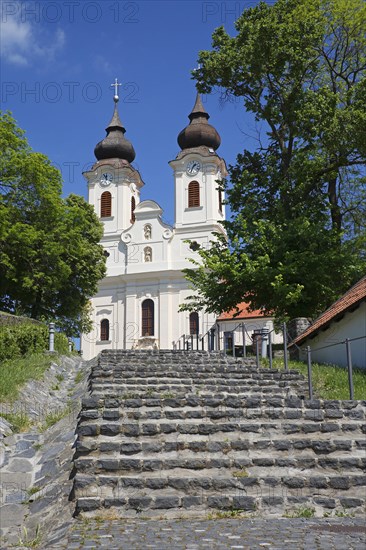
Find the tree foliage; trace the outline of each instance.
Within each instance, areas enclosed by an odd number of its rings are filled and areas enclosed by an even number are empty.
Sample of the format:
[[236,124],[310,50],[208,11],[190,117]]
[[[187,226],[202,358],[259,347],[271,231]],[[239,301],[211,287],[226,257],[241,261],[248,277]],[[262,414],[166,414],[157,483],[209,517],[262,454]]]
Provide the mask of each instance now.
[[105,260],[102,247],[98,244],[102,235],[102,227],[91,206],[82,197],[71,195],[65,199],[61,198],[62,185],[60,172],[50,164],[48,157],[31,150],[23,134],[10,114],[0,112],[0,147],[2,151],[0,168],[0,309],[42,320],[53,320],[70,335],[75,335],[80,331],[88,328],[88,305],[90,297],[96,293],[98,282],[105,274]]
[[365,271],[366,176],[366,4],[361,0],[279,0],[272,6],[261,1],[256,7],[245,10],[236,23],[237,36],[231,38],[221,26],[213,33],[213,51],[201,51],[199,57],[201,68],[194,73],[200,91],[207,93],[219,85],[225,98],[240,97],[247,111],[253,115],[261,130],[256,151],[245,150],[238,155],[236,165],[228,167],[231,184],[219,182],[225,188],[233,219],[225,223],[229,247],[221,237],[211,249],[199,251],[201,267],[186,271],[187,276],[198,292],[183,309],[205,308],[216,312],[229,309],[245,299],[255,308],[273,312],[279,317],[314,316],[326,307]]

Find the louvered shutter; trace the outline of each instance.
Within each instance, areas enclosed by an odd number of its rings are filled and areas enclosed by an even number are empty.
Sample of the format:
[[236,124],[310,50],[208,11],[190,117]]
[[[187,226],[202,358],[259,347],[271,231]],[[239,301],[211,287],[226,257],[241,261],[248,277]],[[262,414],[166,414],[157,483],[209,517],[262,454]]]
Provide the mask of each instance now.
[[102,193],[101,198],[101,217],[109,217],[112,215],[111,208],[111,193],[107,191],[106,191]]
[[200,206],[200,191],[199,184],[197,181],[193,181],[189,183],[188,190],[188,207],[196,207]]

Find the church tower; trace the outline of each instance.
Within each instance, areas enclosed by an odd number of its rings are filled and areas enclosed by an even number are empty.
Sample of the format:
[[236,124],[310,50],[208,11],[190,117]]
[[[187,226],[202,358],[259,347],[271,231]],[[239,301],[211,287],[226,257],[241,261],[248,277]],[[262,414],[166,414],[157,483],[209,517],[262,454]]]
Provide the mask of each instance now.
[[225,213],[223,203],[223,192],[216,181],[224,178],[227,174],[226,166],[224,160],[217,155],[216,151],[220,145],[221,139],[215,128],[208,123],[209,115],[205,110],[199,93],[197,93],[195,104],[189,116],[190,123],[178,134],[178,141],[181,151],[174,160],[169,163],[174,170],[175,192],[175,228],[179,231],[185,231],[188,227],[192,228],[209,230],[224,231],[217,223],[225,219]]
[[102,244],[108,248],[111,241],[119,240],[121,232],[133,224],[135,217],[134,211],[140,200],[140,189],[144,185],[139,173],[131,164],[135,158],[135,152],[131,142],[126,139],[125,130],[120,119],[117,106],[119,99],[117,92],[118,83],[116,78],[114,101],[114,112],[111,120],[106,129],[107,136],[95,146],[94,153],[97,160],[91,170],[83,173],[88,183],[88,202],[93,205],[96,213],[103,223],[104,227],[104,236]]
[[90,333],[82,335],[81,342],[84,357],[89,360],[104,349],[186,349],[187,341],[199,348],[216,321],[215,315],[204,311],[188,313],[179,309],[192,292],[182,270],[192,266],[189,260],[198,256],[196,246],[189,245],[189,240],[202,247],[208,247],[214,232],[225,232],[220,222],[225,219],[223,196],[218,181],[227,176],[225,161],[216,153],[221,141],[219,134],[208,122],[209,117],[198,94],[186,128],[178,135],[179,153],[170,163],[174,171],[175,205],[175,224],[171,227],[162,220],[162,208],[153,200],[140,200],[140,190],[144,184],[139,173],[132,165],[135,155],[134,147],[127,139],[118,112],[117,80],[114,98],[115,105],[112,119],[106,129],[107,135],[95,148],[96,162],[90,171],[84,173],[88,183],[89,199],[104,226],[104,233],[101,241],[107,257],[107,274],[99,284],[98,293],[91,299],[93,328]]

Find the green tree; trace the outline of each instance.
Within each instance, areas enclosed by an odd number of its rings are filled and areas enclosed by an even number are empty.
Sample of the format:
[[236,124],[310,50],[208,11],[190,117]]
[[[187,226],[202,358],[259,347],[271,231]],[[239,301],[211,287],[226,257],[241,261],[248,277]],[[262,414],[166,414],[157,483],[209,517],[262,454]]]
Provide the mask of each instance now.
[[52,166],[47,157],[31,150],[23,134],[10,114],[0,112],[0,146],[2,153],[0,167],[0,309],[42,320],[53,320],[70,335],[76,336],[78,332],[89,328],[88,307],[90,297],[96,293],[98,281],[105,275],[105,260],[102,247],[98,244],[104,231],[92,207],[82,197],[71,195],[65,199],[61,198],[62,185],[60,172]]
[[233,216],[225,225],[229,242],[220,239],[208,250],[199,251],[202,266],[187,271],[187,277],[198,291],[182,309],[204,308],[217,312],[231,308],[244,299],[251,302],[252,307],[273,312],[279,317],[314,316],[325,308],[364,273],[366,204],[365,188],[366,140],[366,4],[361,0],[279,0],[272,6],[261,1],[256,7],[244,11],[236,23],[237,35],[231,38],[221,26],[213,33],[213,50],[199,52],[201,68],[194,72],[200,91],[208,93],[218,85],[223,91],[224,100],[239,96],[260,127],[257,150],[245,150],[238,155],[236,165],[228,167],[231,184],[219,182],[227,191],[226,198]]

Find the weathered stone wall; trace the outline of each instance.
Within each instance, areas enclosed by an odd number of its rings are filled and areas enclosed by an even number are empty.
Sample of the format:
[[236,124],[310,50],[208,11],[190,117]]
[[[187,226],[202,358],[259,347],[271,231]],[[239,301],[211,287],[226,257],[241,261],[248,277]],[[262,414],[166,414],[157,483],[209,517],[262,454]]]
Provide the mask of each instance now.
[[[288,334],[290,338],[289,343],[306,330],[310,326],[311,322],[308,318],[303,317],[299,317],[291,320],[287,325]],[[300,351],[296,346],[292,346],[289,351],[290,353],[290,358],[294,360],[300,360]]]
[[22,316],[17,316],[10,314],[2,312],[0,312],[0,326],[8,325],[12,325],[24,323],[27,323],[42,324],[40,321],[26,317]]

